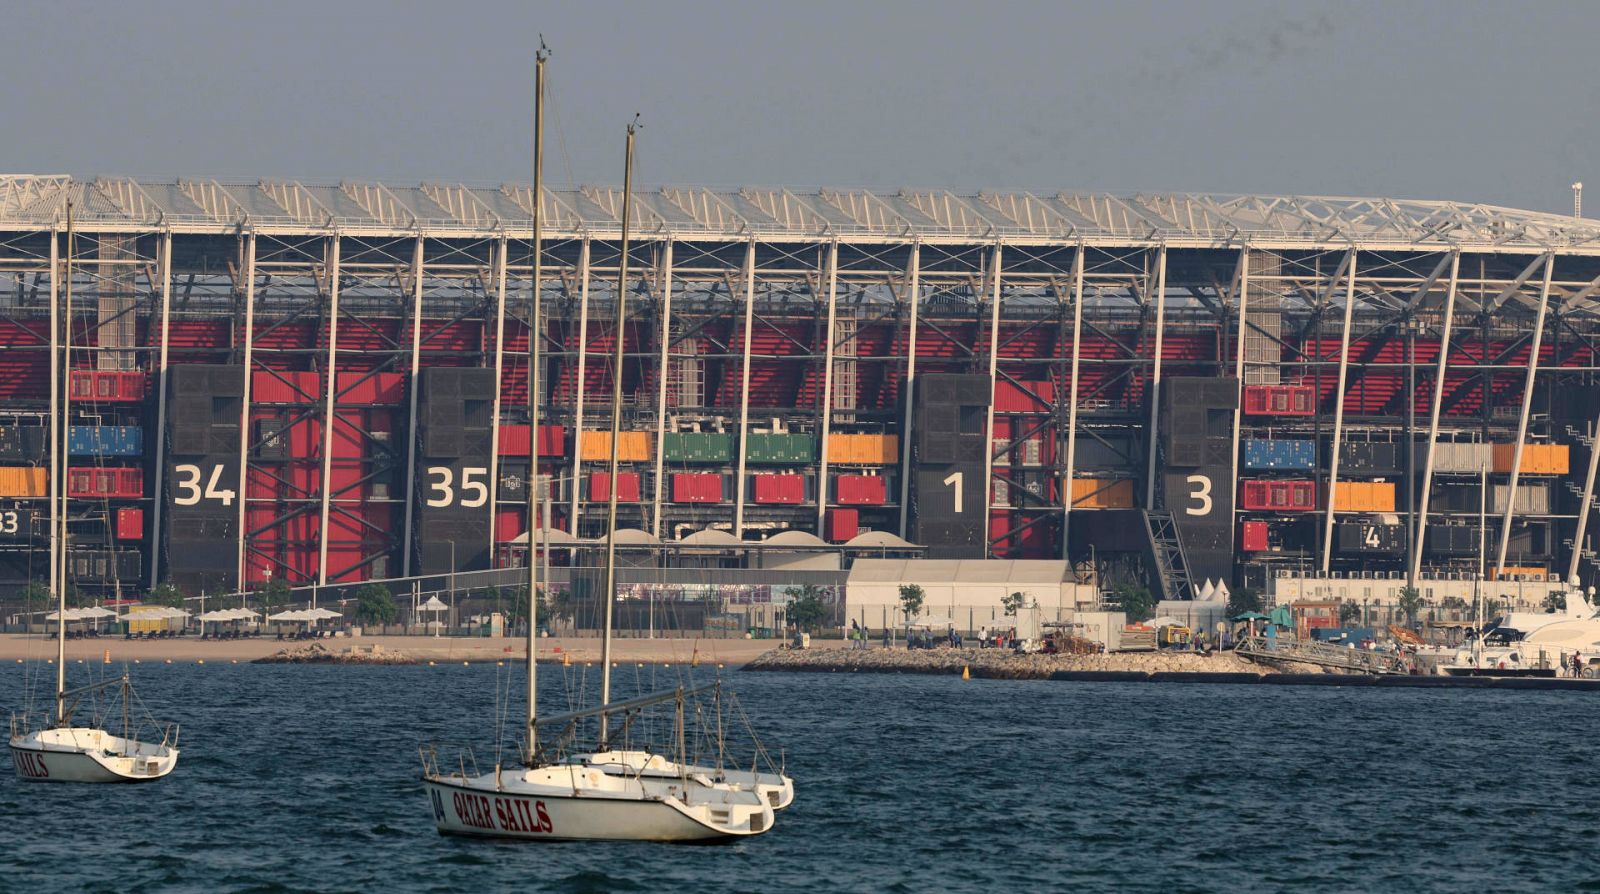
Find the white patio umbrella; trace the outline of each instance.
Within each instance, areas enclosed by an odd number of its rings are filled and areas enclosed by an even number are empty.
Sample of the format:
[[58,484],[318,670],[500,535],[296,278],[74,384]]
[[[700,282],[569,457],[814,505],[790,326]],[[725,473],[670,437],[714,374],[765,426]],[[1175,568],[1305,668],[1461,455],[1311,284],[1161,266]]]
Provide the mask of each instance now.
[[266,620],[270,622],[297,622],[310,620],[307,610],[288,610],[267,616]]
[[[418,612],[438,613],[448,611],[448,606],[435,595],[418,607]],[[435,624],[435,636],[439,636],[439,632],[436,619]]]

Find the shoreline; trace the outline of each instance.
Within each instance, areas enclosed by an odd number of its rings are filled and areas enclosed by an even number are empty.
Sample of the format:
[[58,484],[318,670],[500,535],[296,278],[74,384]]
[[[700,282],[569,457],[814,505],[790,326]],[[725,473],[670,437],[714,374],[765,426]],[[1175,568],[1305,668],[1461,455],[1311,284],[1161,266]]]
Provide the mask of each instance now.
[[[67,663],[106,663],[131,662],[141,664],[184,663],[250,663],[285,650],[317,644],[334,653],[378,647],[382,653],[400,655],[419,664],[440,663],[526,662],[525,640],[510,638],[413,636],[369,636],[311,640],[280,640],[270,637],[229,640],[201,640],[195,636],[156,640],[126,640],[118,636],[66,641]],[[774,648],[776,640],[666,638],[644,639],[626,638],[612,640],[612,661],[669,665],[698,660],[701,666],[739,666]],[[552,637],[539,640],[537,654],[539,664],[592,663],[599,661],[600,641],[598,637]],[[35,634],[0,634],[0,663],[53,663],[57,644],[53,637]]]

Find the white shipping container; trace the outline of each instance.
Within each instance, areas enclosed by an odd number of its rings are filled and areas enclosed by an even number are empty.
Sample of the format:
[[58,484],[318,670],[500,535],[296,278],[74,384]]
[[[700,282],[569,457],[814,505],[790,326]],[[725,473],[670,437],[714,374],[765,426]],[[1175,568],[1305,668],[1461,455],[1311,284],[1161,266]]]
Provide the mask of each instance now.
[[[1548,483],[1519,484],[1513,507],[1513,514],[1549,514],[1551,510],[1550,489]],[[1505,511],[1509,489],[1509,484],[1495,484],[1493,490],[1493,503],[1492,512],[1501,514]]]
[[1492,469],[1492,445],[1485,443],[1461,443],[1440,441],[1435,444],[1435,471],[1450,473],[1478,473],[1487,468]]

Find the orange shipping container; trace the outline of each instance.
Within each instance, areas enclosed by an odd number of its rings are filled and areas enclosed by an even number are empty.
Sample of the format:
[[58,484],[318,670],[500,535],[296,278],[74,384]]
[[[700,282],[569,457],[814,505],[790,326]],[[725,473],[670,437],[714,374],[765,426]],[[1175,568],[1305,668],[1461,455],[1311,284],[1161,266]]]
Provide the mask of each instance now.
[[1396,486],[1389,482],[1339,481],[1335,485],[1333,507],[1335,512],[1396,512]]
[[[617,451],[619,460],[625,462],[645,462],[653,459],[651,433],[642,431],[620,432]],[[582,431],[580,449],[580,459],[584,461],[608,461],[610,457],[611,441],[609,431]]]
[[[1551,475],[1568,474],[1570,452],[1567,444],[1539,444],[1529,443],[1524,445],[1519,474]],[[1493,444],[1493,471],[1497,473],[1510,473],[1516,444],[1498,444]]]
[[1113,509],[1132,508],[1134,504],[1133,481],[1128,479],[1120,480],[1080,478],[1072,480],[1073,509]]
[[836,464],[892,465],[899,461],[898,435],[860,434],[830,434],[828,441],[828,462]]
[[0,497],[46,497],[48,490],[48,477],[47,470],[41,467],[0,468]]

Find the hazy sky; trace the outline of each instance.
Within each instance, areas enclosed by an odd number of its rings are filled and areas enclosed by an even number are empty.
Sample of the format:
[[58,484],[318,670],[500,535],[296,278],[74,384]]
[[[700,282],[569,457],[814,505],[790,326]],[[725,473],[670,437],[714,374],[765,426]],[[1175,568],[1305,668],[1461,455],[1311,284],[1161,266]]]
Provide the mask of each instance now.
[[1570,182],[1586,178],[1600,191],[1599,3],[1434,2],[945,3],[922,0],[760,3],[452,2],[388,3],[371,0],[93,3],[11,0],[3,11],[0,169],[6,172],[497,183],[531,178],[532,53],[541,30],[554,50],[550,88],[556,112],[547,154],[551,183],[621,182],[622,128],[636,110],[644,114],[637,175],[643,183],[1061,190],[1253,192],[1449,198],[1570,212]]

